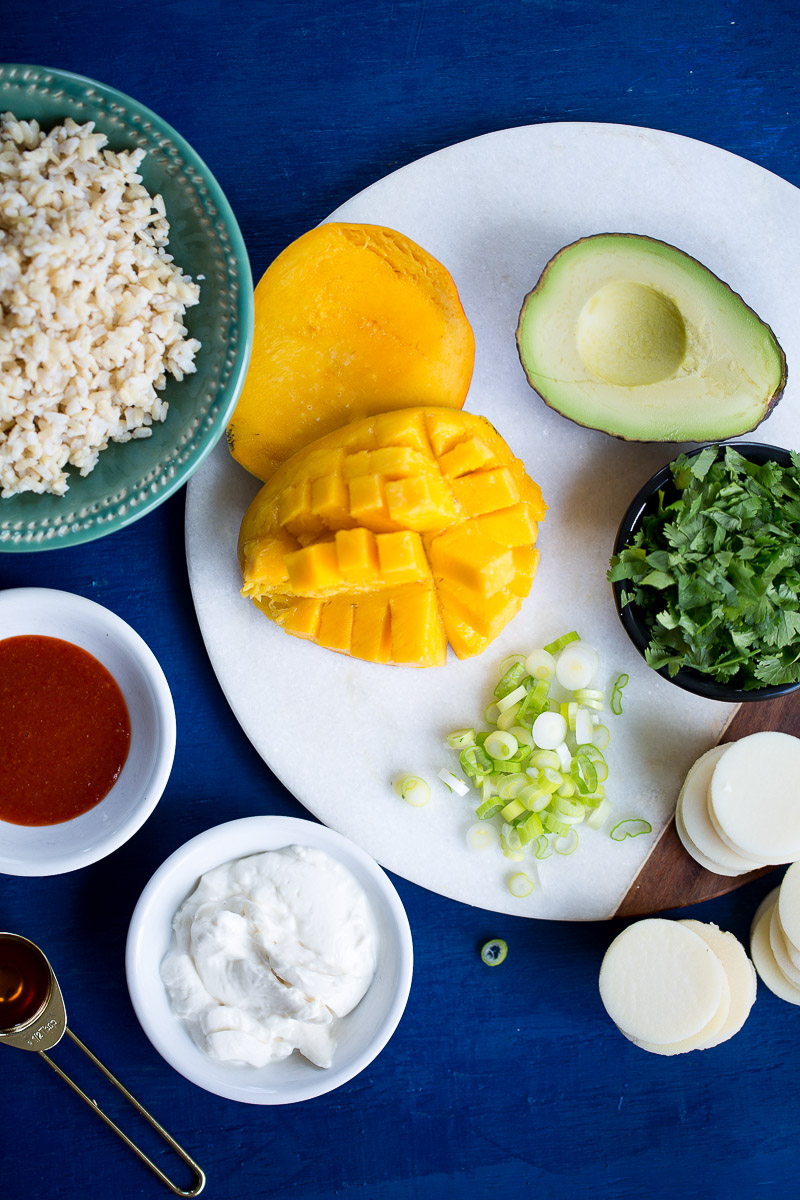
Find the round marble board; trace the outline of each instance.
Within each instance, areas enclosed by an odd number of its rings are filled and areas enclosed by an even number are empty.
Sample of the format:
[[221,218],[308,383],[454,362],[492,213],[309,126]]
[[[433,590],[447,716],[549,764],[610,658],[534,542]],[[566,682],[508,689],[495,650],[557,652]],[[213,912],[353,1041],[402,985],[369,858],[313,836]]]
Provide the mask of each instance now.
[[[475,370],[465,408],[488,416],[542,487],[549,511],[539,532],[541,563],[530,595],[519,614],[482,657],[425,670],[375,665],[341,656],[287,636],[241,597],[236,545],[241,516],[260,484],[230,458],[224,438],[188,484],[185,551],[200,629],[217,677],[241,726],[273,772],[313,815],[353,840],[393,872],[448,897],[489,910],[546,919],[597,920],[614,915],[669,824],[682,777],[695,758],[719,738],[735,710],[682,692],[652,672],[634,652],[617,619],[606,572],[617,525],[631,497],[650,474],[680,451],[675,445],[626,443],[574,425],[546,407],[528,386],[518,360],[514,333],[522,301],[555,251],[580,237],[601,232],[641,232],[680,246],[724,279],[772,326],[788,357],[791,382],[771,418],[750,438],[800,448],[800,419],[790,369],[800,358],[800,314],[795,285],[800,275],[800,191],[760,167],[708,144],[649,129],[604,124],[566,123],[520,127],[475,138],[414,162],[367,188],[327,218],[387,225],[408,235],[436,256],[452,273],[476,338]],[[505,655],[538,646],[573,628],[600,649],[606,686],[623,670],[630,675],[622,716],[610,716],[607,793],[615,805],[612,819],[601,831],[582,830],[579,848],[572,856],[511,865],[499,851],[471,852],[463,836],[474,820],[475,795],[461,799],[437,782],[437,772],[458,762],[443,743],[447,731],[480,722]],[[421,775],[431,782],[433,797],[425,808],[412,808],[395,795],[390,784],[401,772]],[[611,825],[627,817],[645,818],[654,832],[617,843],[608,836]],[[507,878],[523,868],[537,881],[531,897],[516,900],[507,891]]]

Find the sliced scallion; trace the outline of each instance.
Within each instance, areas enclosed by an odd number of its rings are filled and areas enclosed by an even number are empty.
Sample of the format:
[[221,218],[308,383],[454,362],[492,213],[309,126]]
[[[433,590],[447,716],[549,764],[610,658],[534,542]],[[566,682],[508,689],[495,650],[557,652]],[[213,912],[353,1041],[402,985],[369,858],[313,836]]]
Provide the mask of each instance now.
[[510,730],[516,723],[518,719],[518,712],[520,708],[520,702],[516,702],[506,709],[499,713],[496,723],[496,728],[504,732]]
[[556,668],[556,678],[564,688],[574,691],[590,687],[598,670],[599,658],[597,650],[592,646],[580,640],[576,640],[564,648],[558,656]]
[[502,939],[491,939],[484,944],[481,948],[480,954],[482,962],[490,966],[496,966],[503,962],[507,956],[508,947],[506,941]]
[[590,812],[586,820],[586,825],[594,830],[599,830],[605,822],[612,810],[611,802],[606,797],[598,803],[597,807]]
[[401,798],[414,807],[422,807],[429,802],[431,795],[430,787],[424,779],[414,776],[405,776],[395,781],[394,790]]
[[555,676],[556,660],[553,653],[543,648],[533,650],[525,659],[525,669],[532,678],[539,680],[550,680]]
[[563,856],[571,855],[577,848],[579,841],[579,837],[577,832],[573,826],[565,836],[554,838],[553,848],[555,852]]
[[552,655],[556,654],[569,644],[580,640],[578,632],[573,631],[559,637],[550,643],[544,646],[544,650]]
[[495,688],[494,693],[495,698],[498,702],[516,689],[526,673],[524,662],[515,662],[504,674]]
[[609,835],[613,841],[622,841],[629,837],[635,837],[652,832],[652,825],[646,820],[635,818],[630,818],[617,823],[610,831]]
[[494,797],[485,800],[476,808],[475,813],[478,818],[483,821],[488,820],[501,812],[506,802]]
[[622,691],[629,681],[629,675],[626,673],[621,673],[614,682],[610,702],[610,707],[613,715],[622,715]]
[[512,759],[519,748],[516,738],[506,732],[496,731],[489,734],[484,743],[485,752],[493,759],[502,762]]
[[550,841],[546,835],[542,835],[536,841],[534,849],[535,858],[542,860],[550,857],[553,852]]
[[446,736],[446,744],[453,749],[463,749],[475,744],[475,730],[470,728],[453,731]]
[[567,723],[561,714],[556,712],[543,712],[535,719],[532,729],[532,735],[535,745],[541,749],[553,750],[564,741],[567,733]]
[[499,834],[494,826],[485,822],[480,822],[470,826],[466,834],[466,841],[469,849],[476,852],[483,852],[496,846],[499,841]]
[[602,751],[607,748],[610,741],[610,732],[607,726],[603,724],[599,724],[594,727],[592,740],[595,746]]
[[443,769],[438,772],[438,777],[450,791],[454,792],[460,796],[466,795],[469,790],[469,786],[447,769]]
[[523,872],[517,872],[508,880],[508,889],[512,896],[521,899],[531,895],[534,890],[534,882]]

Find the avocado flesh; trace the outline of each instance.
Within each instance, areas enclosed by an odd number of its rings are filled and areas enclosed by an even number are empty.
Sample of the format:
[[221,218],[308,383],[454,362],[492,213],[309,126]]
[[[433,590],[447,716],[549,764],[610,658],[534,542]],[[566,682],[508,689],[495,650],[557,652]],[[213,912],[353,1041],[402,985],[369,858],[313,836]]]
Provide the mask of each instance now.
[[785,356],[771,329],[723,282],[699,262],[674,247],[642,235],[606,234],[587,237],[564,248],[550,261],[523,306],[517,330],[518,350],[529,382],[547,404],[575,422],[632,441],[711,441],[736,436],[754,429],[769,413],[782,393],[786,379]]

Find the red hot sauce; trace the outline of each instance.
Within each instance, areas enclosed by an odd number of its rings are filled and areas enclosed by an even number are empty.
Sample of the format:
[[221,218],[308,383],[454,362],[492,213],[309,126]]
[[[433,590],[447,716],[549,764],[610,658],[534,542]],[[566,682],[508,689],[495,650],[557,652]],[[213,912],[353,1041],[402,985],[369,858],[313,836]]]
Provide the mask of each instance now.
[[0,819],[19,825],[40,826],[65,822],[93,808],[108,794],[126,762],[130,741],[130,718],[122,692],[112,675],[92,654],[69,642],[48,636],[22,635],[0,640]]

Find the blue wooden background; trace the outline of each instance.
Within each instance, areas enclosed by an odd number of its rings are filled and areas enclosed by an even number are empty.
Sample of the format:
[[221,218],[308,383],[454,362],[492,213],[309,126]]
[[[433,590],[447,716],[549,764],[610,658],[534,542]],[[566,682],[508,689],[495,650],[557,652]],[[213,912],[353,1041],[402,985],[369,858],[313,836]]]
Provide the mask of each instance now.
[[[67,588],[106,604],[141,632],[165,668],[178,711],[178,755],[166,794],[145,827],[112,857],[79,873],[47,879],[0,878],[0,927],[24,933],[46,949],[62,983],[72,1026],[196,1155],[208,1172],[208,1200],[264,1195],[284,1200],[443,1200],[553,1198],[797,1197],[800,1171],[800,1012],[763,989],[743,1033],[715,1051],[664,1060],[626,1044],[606,1019],[597,994],[597,968],[616,925],[568,925],[494,916],[395,880],[413,930],[417,965],[409,1004],[394,1039],[366,1072],[330,1096],[296,1106],[263,1109],[221,1100],[189,1084],[158,1057],[136,1022],[126,991],[123,956],[128,920],[142,888],[161,861],[187,838],[226,819],[262,812],[306,815],[259,759],[230,713],[208,663],[193,613],[184,558],[182,492],[134,526],[82,548],[0,557],[0,587],[35,585]],[[113,85],[158,111],[188,139],[216,173],[241,223],[256,278],[283,246],[379,176],[451,143],[510,125],[567,120],[620,122],[669,130],[717,144],[800,184],[798,5],[791,0],[706,0],[587,2],[583,0],[282,0],[145,0],[102,5],[96,0],[4,2],[0,53],[5,60],[64,67]],[[169,1194],[36,1057],[0,1046],[0,1195],[11,1198],[152,1197]],[[752,912],[773,881],[765,880],[684,914],[714,921],[746,939]],[[476,949],[489,934],[507,939],[509,959],[495,971],[481,966]],[[121,1117],[126,1116],[64,1045],[54,1053]]]

